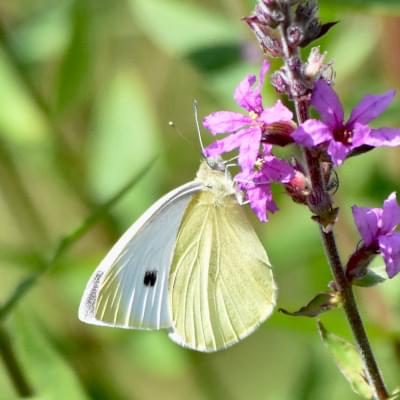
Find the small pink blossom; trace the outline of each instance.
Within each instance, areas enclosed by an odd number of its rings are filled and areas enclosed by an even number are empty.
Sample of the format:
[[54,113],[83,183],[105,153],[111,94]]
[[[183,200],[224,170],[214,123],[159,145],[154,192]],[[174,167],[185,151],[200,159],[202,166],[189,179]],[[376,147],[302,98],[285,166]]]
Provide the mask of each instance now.
[[234,94],[234,98],[237,104],[247,111],[247,115],[235,112],[227,111],[221,111],[212,113],[204,118],[203,124],[213,135],[229,133],[225,138],[217,140],[204,149],[204,152],[207,157],[215,157],[239,148],[239,155],[238,162],[243,171],[251,171],[255,163],[258,156],[263,135],[271,125],[278,123],[292,123],[293,116],[291,111],[287,108],[278,100],[274,106],[270,108],[263,108],[261,92],[269,65],[268,61],[264,61],[262,65],[259,77],[258,85],[254,86],[257,80],[255,75],[248,75],[236,88]]
[[395,193],[392,193],[384,202],[383,208],[366,208],[355,206],[352,207],[353,216],[358,229],[367,248],[375,249],[381,253],[385,261],[387,274],[391,278],[395,276],[400,270],[400,233],[394,231],[399,223],[400,225],[400,207],[397,202]]
[[268,220],[267,212],[273,213],[279,210],[272,197],[271,184],[273,182],[287,183],[295,177],[295,172],[292,166],[286,161],[278,159],[270,153],[271,146],[264,146],[264,155],[257,159],[255,169],[251,171],[243,171],[235,176],[235,180],[240,188],[244,191],[252,209],[262,223]]
[[343,107],[337,95],[330,85],[321,79],[316,83],[311,100],[311,104],[320,114],[321,120],[310,119],[304,122],[292,135],[293,139],[298,143],[306,147],[320,146],[325,148],[332,161],[336,165],[340,165],[350,152],[364,145],[373,147],[386,146],[392,147],[400,145],[400,129],[390,128],[380,128],[376,129],[369,127],[368,123],[378,117],[390,104],[395,94],[393,90],[387,92],[381,95],[366,95],[352,111],[349,119],[345,123]]

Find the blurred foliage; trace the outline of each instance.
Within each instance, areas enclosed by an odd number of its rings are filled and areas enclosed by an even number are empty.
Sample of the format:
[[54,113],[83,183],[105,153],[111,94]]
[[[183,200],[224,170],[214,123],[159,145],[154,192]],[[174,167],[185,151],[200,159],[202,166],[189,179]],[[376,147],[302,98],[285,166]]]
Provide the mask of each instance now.
[[[355,398],[323,349],[313,320],[275,314],[257,332],[233,348],[213,355],[195,354],[171,343],[164,332],[137,332],[86,326],[77,320],[77,308],[88,277],[114,240],[160,195],[192,178],[199,163],[199,146],[194,129],[193,99],[199,100],[201,116],[218,109],[234,109],[232,90],[245,74],[257,71],[261,59],[252,34],[239,19],[255,6],[251,0],[131,0],[110,2],[105,0],[16,0],[0,2],[0,206],[0,301],[4,304],[22,281],[44,269],[61,239],[79,225],[154,159],[152,167],[118,204],[104,211],[103,220],[58,257],[53,266],[18,303],[5,322],[13,349],[38,399],[245,399],[308,400]],[[338,90],[349,108],[367,92],[383,92],[390,86],[400,88],[400,16],[399,0],[321,0],[322,19],[341,21],[319,44],[335,62]],[[281,210],[265,226],[253,221],[270,255],[280,289],[279,307],[297,309],[328,285],[330,278],[316,228],[304,208],[292,204],[279,191],[276,198]],[[399,149],[380,149],[350,160],[339,169],[340,188],[336,198],[341,211],[337,237],[344,259],[359,240],[351,220],[350,205],[379,206],[389,192],[400,188]],[[357,293],[378,359],[391,388],[399,381],[400,280],[394,280],[370,289],[358,289]],[[341,309],[323,315],[323,321],[341,336],[351,338]],[[7,400],[17,397],[6,370],[0,363],[0,397]],[[391,126],[400,126],[399,98],[378,122]],[[272,104],[276,97],[270,88],[265,87],[266,103]],[[179,132],[168,127],[171,119]]]
[[373,388],[368,384],[367,377],[364,367],[363,361],[360,354],[354,345],[346,341],[340,337],[327,331],[320,321],[318,326],[321,337],[324,344],[327,349],[331,354],[337,366],[343,375],[348,381],[353,391],[365,399],[372,399],[374,396]]

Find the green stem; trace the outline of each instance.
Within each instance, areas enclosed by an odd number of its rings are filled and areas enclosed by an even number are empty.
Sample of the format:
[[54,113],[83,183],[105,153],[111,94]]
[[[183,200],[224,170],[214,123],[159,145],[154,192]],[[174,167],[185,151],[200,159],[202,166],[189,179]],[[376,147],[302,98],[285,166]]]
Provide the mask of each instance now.
[[[55,152],[54,161],[56,167],[63,178],[73,190],[79,199],[89,210],[97,207],[98,203],[88,190],[85,178],[85,169],[78,152],[71,144],[67,134],[59,127],[59,122],[55,116],[51,107],[46,99],[36,87],[33,80],[27,72],[24,64],[15,50],[10,36],[0,17],[0,44],[11,62],[18,77],[37,106],[44,116],[48,125],[53,147]],[[104,232],[113,240],[116,238],[117,224],[111,215],[106,215],[104,219],[108,229]]]
[[4,326],[0,324],[0,352],[7,371],[14,386],[17,392],[20,397],[30,397],[34,395],[33,390],[29,383],[19,362],[14,351],[10,337]]
[[0,178],[1,184],[0,188],[11,212],[15,219],[20,230],[28,245],[39,249],[48,243],[49,239],[47,229],[42,220],[42,219],[35,206],[20,174],[17,166],[5,143],[0,139]]
[[53,269],[60,257],[97,222],[104,217],[115,204],[151,169],[154,164],[155,159],[152,159],[144,168],[131,179],[113,196],[106,202],[94,211],[74,230],[59,241],[47,260],[42,258],[41,262],[43,266],[40,271],[30,275],[21,281],[14,290],[10,296],[3,304],[0,308],[0,322],[6,318],[15,306],[36,283],[43,275]]

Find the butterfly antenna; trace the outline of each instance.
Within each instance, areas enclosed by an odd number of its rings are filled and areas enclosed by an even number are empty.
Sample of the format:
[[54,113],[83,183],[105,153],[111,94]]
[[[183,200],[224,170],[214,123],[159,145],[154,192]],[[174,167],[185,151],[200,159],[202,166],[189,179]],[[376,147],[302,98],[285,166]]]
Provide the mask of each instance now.
[[194,113],[195,117],[195,121],[198,135],[199,142],[203,153],[204,150],[204,145],[202,140],[200,126],[198,116],[198,104],[197,100],[194,100],[193,105]]
[[168,126],[175,130],[175,132],[187,143],[191,145],[189,146],[193,146],[193,143],[190,142],[177,127],[173,121],[169,121],[168,124]]

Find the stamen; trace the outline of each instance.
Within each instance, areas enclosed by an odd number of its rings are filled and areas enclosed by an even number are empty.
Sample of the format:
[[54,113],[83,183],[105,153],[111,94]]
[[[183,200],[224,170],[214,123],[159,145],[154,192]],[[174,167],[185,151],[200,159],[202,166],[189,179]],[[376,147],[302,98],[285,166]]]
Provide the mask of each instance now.
[[252,111],[250,111],[249,114],[250,118],[253,118],[251,119],[256,120],[258,118],[258,114],[256,112]]
[[264,161],[262,158],[258,158],[255,163],[254,165],[254,169],[257,171],[261,171],[262,167],[263,167]]

